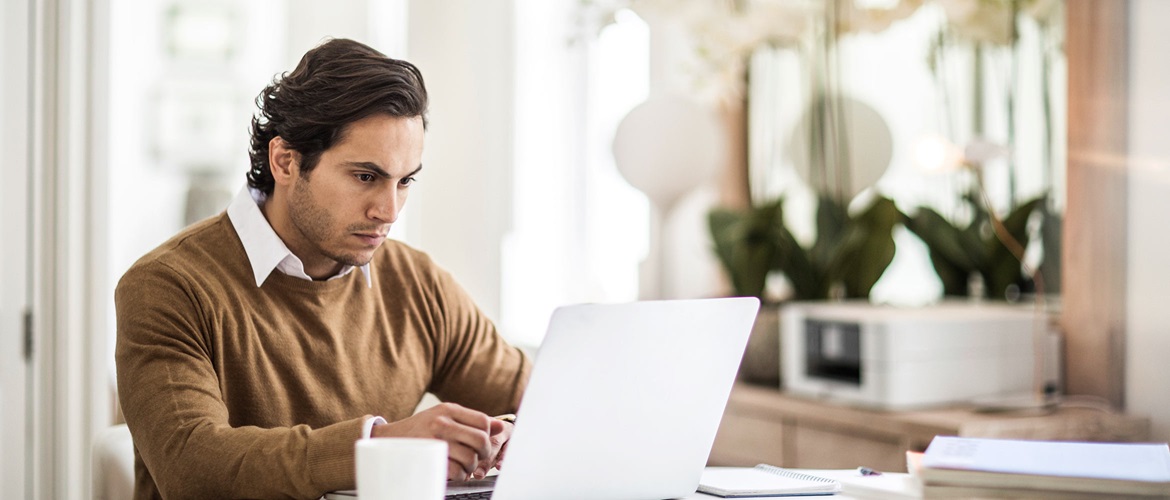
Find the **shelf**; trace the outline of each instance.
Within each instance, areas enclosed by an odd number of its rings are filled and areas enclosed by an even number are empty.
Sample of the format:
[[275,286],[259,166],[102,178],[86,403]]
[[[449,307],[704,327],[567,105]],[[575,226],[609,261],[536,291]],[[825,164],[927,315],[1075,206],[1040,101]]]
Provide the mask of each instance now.
[[710,465],[748,466],[763,463],[786,467],[815,468],[850,468],[863,465],[881,470],[905,471],[904,454],[906,450],[923,451],[935,435],[1056,440],[1104,441],[1142,441],[1148,437],[1149,419],[1104,412],[1086,408],[1061,408],[1048,413],[979,413],[965,406],[909,411],[885,411],[861,408],[789,395],[775,389],[739,384],[733,390],[709,460]]

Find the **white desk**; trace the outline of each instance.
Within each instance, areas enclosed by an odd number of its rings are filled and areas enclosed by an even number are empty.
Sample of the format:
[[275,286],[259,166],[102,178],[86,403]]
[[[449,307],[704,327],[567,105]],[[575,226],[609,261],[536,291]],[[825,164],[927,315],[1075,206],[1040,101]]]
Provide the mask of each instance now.
[[[842,481],[843,492],[835,495],[827,496],[787,497],[736,497],[741,500],[754,498],[774,500],[781,498],[831,498],[835,500],[856,500],[906,498],[921,498],[906,473],[884,473],[880,476],[860,476],[855,469],[795,469],[800,472]],[[697,492],[678,500],[703,500],[722,499],[720,497]],[[355,499],[357,495],[332,493],[325,496],[324,500],[348,500]]]

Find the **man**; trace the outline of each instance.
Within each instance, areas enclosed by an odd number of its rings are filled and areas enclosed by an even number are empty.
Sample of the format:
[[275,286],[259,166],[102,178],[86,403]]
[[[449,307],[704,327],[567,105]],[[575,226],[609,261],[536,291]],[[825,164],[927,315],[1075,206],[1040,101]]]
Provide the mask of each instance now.
[[[116,352],[120,401],[135,444],[137,498],[317,498],[328,491],[355,487],[354,442],[361,437],[423,437],[443,439],[449,444],[449,478],[480,477],[497,464],[511,432],[511,423],[490,416],[516,411],[532,364],[520,351],[508,345],[455,281],[422,253],[385,237],[400,213],[421,166],[427,96],[422,77],[413,64],[388,58],[357,41],[330,40],[308,52],[294,71],[279,77],[256,98],[260,113],[253,121],[249,184],[223,214],[191,226],[142,258],[122,277],[116,292],[118,339]],[[448,402],[411,416],[424,393],[430,391]]]

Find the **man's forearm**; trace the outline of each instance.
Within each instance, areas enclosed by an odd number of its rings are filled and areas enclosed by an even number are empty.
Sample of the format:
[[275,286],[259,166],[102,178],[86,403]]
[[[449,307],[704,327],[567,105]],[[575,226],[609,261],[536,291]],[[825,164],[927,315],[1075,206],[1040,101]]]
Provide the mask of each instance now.
[[317,429],[310,429],[306,426],[266,429],[255,427],[233,428],[208,422],[193,425],[191,429],[177,428],[168,435],[162,428],[149,431],[163,435],[135,437],[136,444],[159,491],[166,498],[262,498],[284,497],[317,499],[327,491],[354,488],[354,467],[353,444],[360,435],[364,417]]

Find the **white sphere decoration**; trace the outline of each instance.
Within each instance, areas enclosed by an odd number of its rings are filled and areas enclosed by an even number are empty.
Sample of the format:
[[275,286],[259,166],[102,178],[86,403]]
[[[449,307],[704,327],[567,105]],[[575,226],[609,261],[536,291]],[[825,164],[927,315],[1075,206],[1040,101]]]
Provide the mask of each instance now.
[[717,119],[710,111],[692,100],[676,96],[659,96],[648,99],[631,110],[618,126],[613,143],[613,152],[616,165],[622,176],[634,187],[646,194],[654,205],[665,212],[687,193],[715,174],[723,156],[726,139]]
[[[888,124],[878,111],[864,102],[848,96],[840,95],[832,100],[838,108],[830,113],[840,113],[825,119],[843,118],[844,123],[838,125],[844,133],[838,138],[845,143],[840,144],[850,164],[849,176],[851,185],[845,187],[850,199],[877,182],[889,166],[893,156],[893,138]],[[809,152],[810,143],[815,137],[812,132],[817,123],[816,110],[814,106],[809,108],[794,129],[788,144],[789,157],[798,173],[809,183],[812,179]],[[831,140],[828,136],[820,140]]]

